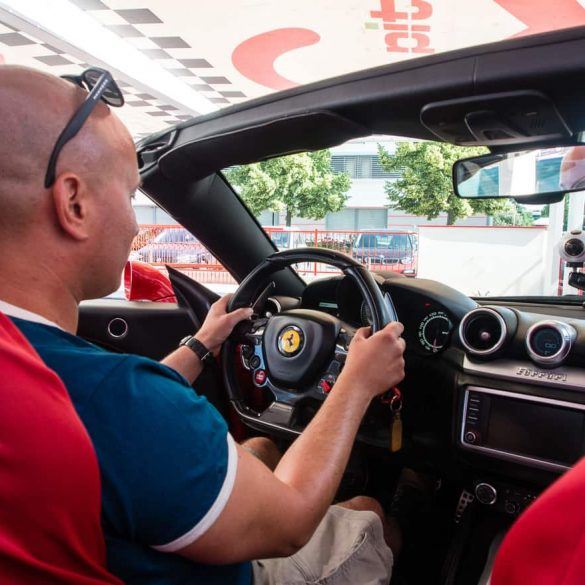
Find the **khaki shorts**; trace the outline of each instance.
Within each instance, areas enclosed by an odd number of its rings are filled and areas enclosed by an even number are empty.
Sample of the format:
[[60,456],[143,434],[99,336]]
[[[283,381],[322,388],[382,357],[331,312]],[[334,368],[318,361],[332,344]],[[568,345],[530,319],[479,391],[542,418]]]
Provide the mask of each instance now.
[[374,512],[356,511],[335,506],[331,506],[308,544],[291,557],[262,560],[253,562],[254,578],[254,585],[388,585],[393,565],[393,553],[384,541],[381,519]]

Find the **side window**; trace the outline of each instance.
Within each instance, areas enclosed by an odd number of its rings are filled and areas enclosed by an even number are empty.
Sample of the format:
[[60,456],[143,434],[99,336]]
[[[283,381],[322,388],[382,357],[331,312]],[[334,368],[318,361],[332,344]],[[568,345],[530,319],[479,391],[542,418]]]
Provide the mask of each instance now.
[[[162,275],[167,276],[166,265],[170,266],[182,272],[221,295],[235,291],[237,284],[235,280],[218,259],[199,241],[197,237],[172,219],[165,212],[143,196],[136,198],[135,210],[139,227],[139,232],[132,245],[129,260],[147,264]],[[123,281],[120,289],[115,293],[114,298],[127,298],[126,290]]]

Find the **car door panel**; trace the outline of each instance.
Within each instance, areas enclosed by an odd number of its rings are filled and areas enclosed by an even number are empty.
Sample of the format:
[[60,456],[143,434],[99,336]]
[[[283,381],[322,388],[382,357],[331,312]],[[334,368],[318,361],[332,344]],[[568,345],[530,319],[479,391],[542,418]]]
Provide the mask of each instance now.
[[80,305],[78,334],[85,339],[111,351],[136,354],[158,360],[173,351],[184,336],[195,333],[196,327],[189,310],[174,303],[137,302],[105,299],[85,302]]

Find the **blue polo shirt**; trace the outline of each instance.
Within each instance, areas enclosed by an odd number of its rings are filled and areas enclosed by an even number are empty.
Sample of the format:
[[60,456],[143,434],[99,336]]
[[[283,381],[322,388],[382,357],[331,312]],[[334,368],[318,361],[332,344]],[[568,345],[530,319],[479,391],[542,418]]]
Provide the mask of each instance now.
[[49,367],[56,371],[66,386],[77,411],[91,437],[98,457],[102,480],[102,519],[107,548],[109,569],[130,585],[250,585],[252,578],[251,563],[216,566],[192,562],[174,553],[193,542],[211,526],[223,509],[230,495],[236,474],[237,458],[236,448],[223,419],[204,397],[198,396],[183,377],[173,370],[152,360],[132,355],[111,353],[55,327],[14,317],[15,322]]

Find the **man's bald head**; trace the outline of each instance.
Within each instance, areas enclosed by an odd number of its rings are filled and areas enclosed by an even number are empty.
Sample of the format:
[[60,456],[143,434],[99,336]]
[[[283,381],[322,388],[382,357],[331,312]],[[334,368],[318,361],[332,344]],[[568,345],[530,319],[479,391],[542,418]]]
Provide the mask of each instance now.
[[[50,155],[58,137],[77,109],[87,96],[87,92],[70,82],[32,69],[16,66],[0,66],[0,183],[0,226],[3,232],[24,228],[33,217],[45,195],[44,178]],[[57,172],[70,171],[85,177],[89,181],[99,181],[102,174],[120,156],[120,152],[133,148],[131,137],[123,126],[104,104],[99,103],[76,136],[64,146],[57,160]]]
[[12,66],[0,66],[0,243],[3,253],[0,257],[0,277],[11,279],[15,287],[21,277],[28,288],[32,280],[40,290],[53,290],[55,299],[68,298],[78,302],[83,299],[100,297],[116,289],[133,240],[138,230],[130,199],[139,182],[136,154],[132,140],[126,128],[104,103],[99,102],[74,138],[67,142],[57,157],[55,182],[48,188],[44,188],[44,179],[51,152],[60,134],[87,96],[87,92],[70,82],[30,69]]

